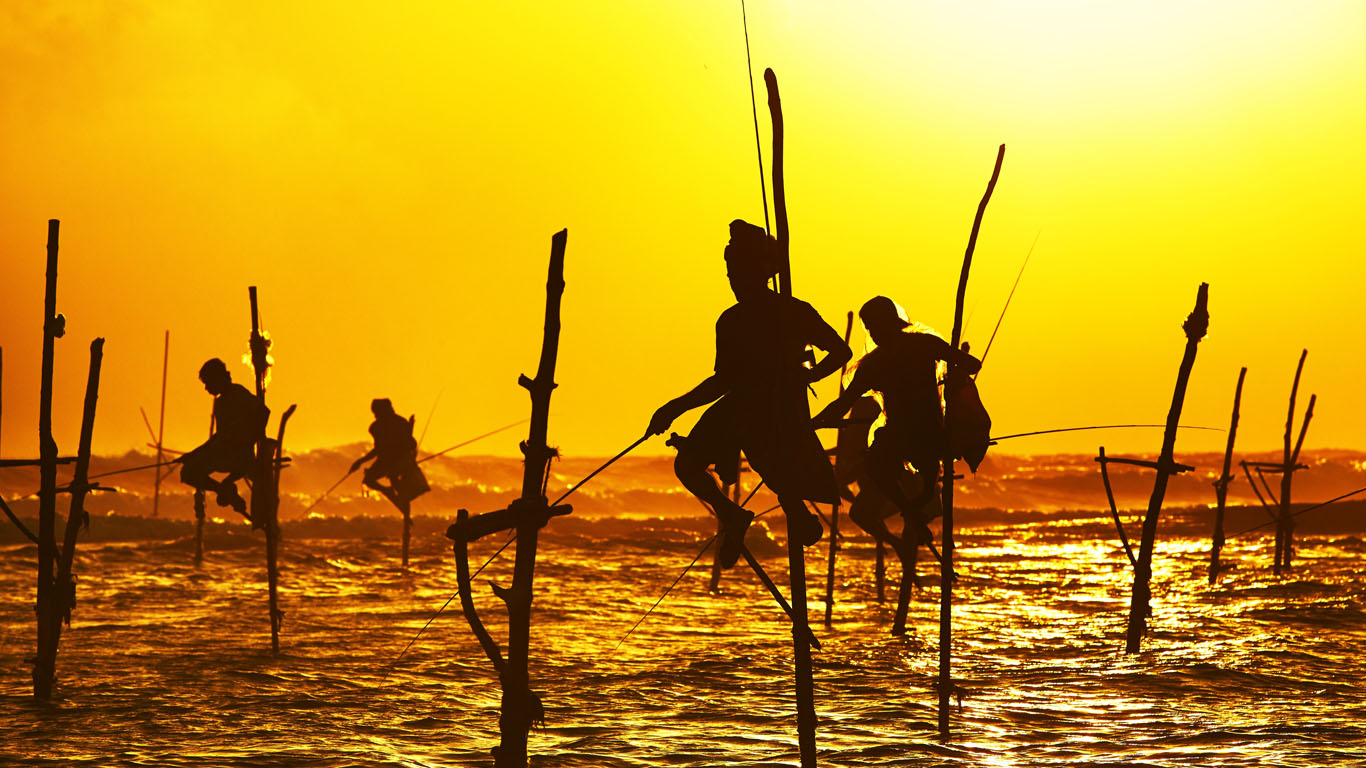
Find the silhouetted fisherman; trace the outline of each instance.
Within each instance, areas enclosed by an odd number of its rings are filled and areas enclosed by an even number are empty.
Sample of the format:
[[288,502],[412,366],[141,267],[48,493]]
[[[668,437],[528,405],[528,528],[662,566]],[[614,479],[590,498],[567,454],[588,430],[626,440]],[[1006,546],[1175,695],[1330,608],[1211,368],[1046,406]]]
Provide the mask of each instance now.
[[[397,414],[388,398],[372,399],[371,409],[375,419],[368,429],[375,443],[372,449],[352,464],[350,470],[354,472],[370,459],[376,459],[364,472],[363,484],[381,493],[405,514],[409,512],[411,500],[431,490],[416,460],[417,444],[413,436],[414,421],[412,417],[405,419]],[[381,483],[381,479],[387,479],[389,484]]]
[[[181,457],[182,468],[180,477],[183,482],[198,489],[215,492],[218,506],[231,506],[240,513],[245,513],[246,504],[236,488],[235,481],[253,471],[256,442],[262,438],[269,416],[269,409],[245,387],[232,381],[225,364],[217,357],[204,363],[199,372],[199,377],[207,391],[214,396],[213,410],[214,432],[205,443]],[[211,474],[224,471],[228,475],[221,481],[214,480]]]
[[[794,519],[804,547],[818,542],[823,532],[820,522],[802,500],[834,503],[838,494],[832,467],[810,423],[807,386],[839,370],[853,356],[844,340],[808,303],[771,291],[766,283],[780,268],[775,242],[760,228],[737,219],[730,224],[730,240],[724,252],[728,278],[737,303],[722,314],[716,324],[716,372],[687,393],[657,409],[648,427],[649,434],[662,434],[681,413],[715,402],[701,417],[688,437],[672,441],[678,449],[674,470],[685,487],[714,509],[723,525],[721,552],[724,567],[733,565],[743,549],[744,534],[754,515],[726,497],[706,468],[711,464],[727,485],[737,481],[738,455],[742,449],[753,469],[777,495],[787,514],[802,516]],[[808,344],[828,353],[811,368],[805,367]]]
[[[934,501],[939,465],[946,451],[946,433],[937,377],[937,363],[942,360],[955,362],[958,373],[968,376],[980,369],[980,361],[933,334],[908,331],[910,323],[902,318],[894,301],[880,295],[864,303],[859,315],[877,347],[858,362],[851,385],[812,420],[815,427],[834,426],[859,398],[871,390],[881,394],[887,424],[877,430],[865,460],[868,474],[877,489],[900,508],[907,525],[925,526],[930,516],[921,511]],[[912,500],[900,485],[908,461],[922,480],[920,493]],[[874,536],[890,537],[879,517],[874,531],[859,521]],[[895,545],[904,559],[906,553],[895,538],[883,538]]]

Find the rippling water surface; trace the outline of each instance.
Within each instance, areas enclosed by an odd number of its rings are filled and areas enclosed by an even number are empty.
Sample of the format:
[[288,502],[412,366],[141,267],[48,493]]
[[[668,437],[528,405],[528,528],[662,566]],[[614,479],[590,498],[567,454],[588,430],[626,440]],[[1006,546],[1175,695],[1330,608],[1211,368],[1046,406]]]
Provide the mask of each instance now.
[[[1158,548],[1153,627],[1140,656],[1121,653],[1132,573],[1102,525],[1055,522],[973,527],[958,534],[959,583],[955,608],[955,677],[965,690],[948,743],[935,734],[938,589],[933,577],[916,594],[908,636],[889,636],[892,605],[877,603],[870,542],[852,538],[841,549],[834,625],[822,629],[826,542],[809,552],[813,621],[824,648],[814,656],[822,765],[1104,766],[1251,765],[1366,765],[1366,677],[1360,661],[1366,637],[1360,540],[1348,535],[1304,539],[1293,575],[1271,577],[1267,539],[1234,539],[1224,555],[1235,567],[1216,588],[1204,582],[1207,541],[1169,536]],[[205,565],[193,567],[187,540],[170,538],[82,544],[78,560],[78,606],[59,653],[59,701],[36,706],[29,696],[34,548],[12,544],[1,550],[0,765],[261,766],[491,766],[487,750],[497,742],[498,683],[453,602],[395,666],[399,652],[454,590],[454,564],[434,518],[420,525],[410,573],[396,569],[396,541],[356,535],[394,524],[371,521],[287,528],[282,564],[286,618],[282,655],[270,655],[261,541],[239,526],[215,532]],[[533,686],[546,702],[546,726],[529,737],[535,766],[796,765],[790,638],[783,617],[750,572],[727,572],[721,594],[708,594],[704,559],[623,645],[617,643],[711,536],[706,521],[554,521],[541,538],[533,635]],[[487,624],[501,638],[503,610],[480,577],[476,593]],[[755,530],[750,543],[781,583],[786,557]],[[509,583],[511,552],[491,564],[483,576]],[[475,544],[471,560],[481,561],[502,542],[497,536]]]

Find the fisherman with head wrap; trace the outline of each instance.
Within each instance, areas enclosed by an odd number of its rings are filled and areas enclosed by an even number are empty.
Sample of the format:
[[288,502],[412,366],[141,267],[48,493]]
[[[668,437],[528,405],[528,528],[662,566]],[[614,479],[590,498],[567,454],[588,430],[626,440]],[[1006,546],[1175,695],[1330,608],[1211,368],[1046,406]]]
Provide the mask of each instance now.
[[[870,390],[880,393],[887,424],[877,430],[865,460],[868,475],[880,492],[896,504],[908,525],[923,528],[929,517],[921,511],[934,500],[939,464],[947,448],[943,413],[938,386],[937,365],[940,360],[954,362],[958,373],[965,376],[980,370],[980,361],[931,333],[912,331],[893,300],[879,295],[866,302],[860,310],[860,317],[877,347],[858,362],[853,379],[841,395],[822,410],[811,422],[815,428],[837,426],[844,414]],[[880,518],[865,517],[855,521],[875,536],[893,544],[904,558],[903,543],[888,533]],[[912,464],[921,480],[920,494],[911,500],[902,487],[906,463]]]
[[[245,513],[246,504],[236,488],[235,480],[252,472],[256,442],[263,438],[270,410],[241,384],[234,383],[222,359],[212,358],[200,366],[199,377],[206,390],[214,396],[213,409],[214,432],[205,443],[181,457],[181,481],[199,490],[215,492],[218,505],[231,507],[240,513]],[[221,482],[211,476],[219,471],[228,474]]]
[[[681,413],[711,404],[686,438],[679,438],[675,470],[683,485],[714,509],[723,525],[721,560],[729,568],[742,552],[744,534],[754,515],[726,497],[706,469],[711,465],[728,485],[736,482],[737,456],[743,450],[751,466],[777,495],[787,513],[801,515],[793,521],[805,547],[816,543],[823,533],[819,520],[806,508],[805,500],[834,503],[838,495],[830,462],[810,425],[807,386],[836,371],[853,356],[847,345],[808,303],[772,291],[766,283],[780,268],[774,241],[761,228],[737,219],[730,224],[730,240],[724,251],[728,279],[737,302],[720,316],[716,325],[716,359],[714,373],[690,391],[658,408],[650,423],[648,434],[662,434]],[[828,353],[811,368],[804,366],[811,345]]]
[[[412,417],[406,419],[397,414],[388,398],[372,399],[371,409],[375,419],[369,428],[375,447],[351,464],[351,472],[356,472],[367,460],[376,459],[364,472],[363,485],[378,491],[406,514],[413,499],[431,489],[416,462],[417,445],[412,433],[414,424]],[[389,484],[381,483],[381,479],[389,479]]]

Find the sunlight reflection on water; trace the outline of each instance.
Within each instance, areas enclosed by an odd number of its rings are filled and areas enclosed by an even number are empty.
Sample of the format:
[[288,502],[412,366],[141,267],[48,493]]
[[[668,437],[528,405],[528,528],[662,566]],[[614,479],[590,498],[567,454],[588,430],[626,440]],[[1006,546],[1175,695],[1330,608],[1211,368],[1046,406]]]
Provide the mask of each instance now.
[[[1234,539],[1224,555],[1236,568],[1215,588],[1205,584],[1206,541],[1165,539],[1158,548],[1152,628],[1141,656],[1121,654],[1131,577],[1118,545],[1083,526],[986,527],[959,533],[954,675],[966,691],[947,745],[935,736],[938,587],[925,561],[906,638],[888,636],[893,604],[876,602],[869,542],[852,538],[840,551],[835,625],[821,628],[825,541],[810,553],[811,613],[824,646],[814,660],[823,765],[1328,765],[1366,762],[1366,678],[1359,661],[1366,630],[1357,538],[1303,540],[1295,573],[1280,580],[1265,570],[1266,540]],[[285,627],[282,656],[270,657],[260,543],[211,549],[203,568],[192,567],[188,541],[82,545],[78,603],[59,661],[61,701],[35,706],[26,696],[32,639],[32,547],[0,549],[0,587],[9,598],[0,617],[0,764],[88,763],[125,765],[412,766],[489,765],[488,748],[497,742],[498,685],[453,603],[395,667],[394,658],[454,589],[454,565],[435,526],[415,538],[412,574],[397,572],[394,540],[287,539],[283,552]],[[701,521],[581,523],[572,534],[543,533],[533,628],[533,685],[547,704],[546,727],[530,737],[537,765],[701,766],[797,763],[791,696],[790,638],[781,614],[752,575],[738,569],[725,574],[722,594],[708,595],[706,557],[619,649],[615,645],[714,531]],[[510,581],[512,557],[491,564],[477,585],[477,600],[495,638],[504,633],[502,608],[482,580]],[[754,550],[781,575],[781,549],[755,534]],[[479,541],[470,558],[481,563],[502,541]]]

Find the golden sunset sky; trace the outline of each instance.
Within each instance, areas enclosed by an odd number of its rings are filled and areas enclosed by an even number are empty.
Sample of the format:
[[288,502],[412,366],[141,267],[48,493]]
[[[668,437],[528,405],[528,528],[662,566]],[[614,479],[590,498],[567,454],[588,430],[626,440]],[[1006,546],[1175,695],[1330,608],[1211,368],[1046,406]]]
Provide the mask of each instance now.
[[[74,450],[90,338],[108,338],[95,448],[117,452],[147,442],[138,407],[156,417],[164,329],[172,331],[166,443],[184,449],[204,439],[210,402],[194,375],[206,357],[222,356],[247,384],[248,285],[258,285],[276,360],[270,402],[276,414],[299,403],[287,440],[296,450],[364,440],[371,397],[386,396],[421,423],[441,397],[424,448],[437,449],[528,415],[528,398],[515,379],[537,365],[550,235],[569,228],[562,339],[550,437],[568,455],[611,455],[640,435],[654,409],[711,371],[716,316],[732,303],[720,257],[731,218],[763,223],[740,6],[733,1],[544,3],[17,0],[0,5],[0,344],[3,348],[3,455],[35,455],[46,219],[62,219],[60,308],[70,323],[58,346],[56,431],[64,453]],[[948,333],[964,244],[998,144],[1008,145],[1004,170],[987,214],[968,290],[966,337],[980,352],[1034,237],[1038,244],[979,381],[998,434],[1085,424],[1164,421],[1198,283],[1210,282],[1211,332],[1200,347],[1183,422],[1226,427],[1239,366],[1249,366],[1238,445],[1248,450],[1279,446],[1295,359],[1310,348],[1300,402],[1320,396],[1307,447],[1366,447],[1363,208],[1366,204],[1366,4],[1354,2],[751,2],[747,6],[766,165],[770,131],[761,78],[764,66],[778,72],[787,124],[787,168],[794,288],[842,332],[846,313],[877,293],[897,299],[913,317]],[[1001,444],[1009,452],[1157,451],[1159,431],[1068,434]],[[1186,432],[1177,450],[1222,449],[1223,434]],[[516,432],[480,444],[479,452],[515,454]],[[658,439],[640,452],[668,451]]]

